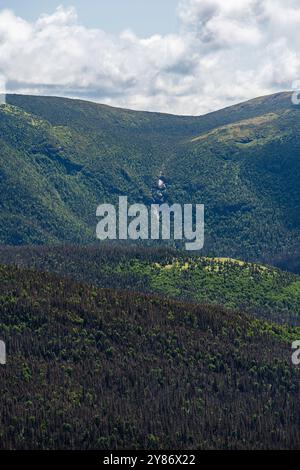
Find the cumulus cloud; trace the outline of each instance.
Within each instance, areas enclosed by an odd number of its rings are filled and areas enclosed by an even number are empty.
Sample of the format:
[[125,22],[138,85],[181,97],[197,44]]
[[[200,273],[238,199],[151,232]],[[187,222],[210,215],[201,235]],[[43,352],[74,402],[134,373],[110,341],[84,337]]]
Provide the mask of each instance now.
[[200,114],[261,95],[291,88],[292,82],[300,77],[300,38],[298,33],[300,26],[300,6],[293,0],[181,0],[178,6],[179,27],[176,34],[162,35],[157,34],[147,38],[140,38],[130,29],[118,35],[111,35],[99,29],[90,29],[82,26],[74,8],[59,7],[53,14],[41,16],[36,22],[29,23],[9,10],[0,10],[0,72],[6,76],[8,91],[14,92],[48,94],[85,98],[117,106],[182,114]]

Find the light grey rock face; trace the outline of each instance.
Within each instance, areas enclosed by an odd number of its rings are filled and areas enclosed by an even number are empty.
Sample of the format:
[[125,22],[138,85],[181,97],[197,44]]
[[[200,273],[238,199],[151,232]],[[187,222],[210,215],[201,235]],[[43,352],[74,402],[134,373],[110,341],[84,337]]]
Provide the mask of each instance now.
[[158,188],[162,190],[162,189],[166,189],[166,185],[164,181],[161,179],[159,179],[158,182]]
[[157,180],[152,190],[153,199],[155,203],[161,204],[167,201],[167,186],[166,179],[162,174],[160,171],[160,175]]

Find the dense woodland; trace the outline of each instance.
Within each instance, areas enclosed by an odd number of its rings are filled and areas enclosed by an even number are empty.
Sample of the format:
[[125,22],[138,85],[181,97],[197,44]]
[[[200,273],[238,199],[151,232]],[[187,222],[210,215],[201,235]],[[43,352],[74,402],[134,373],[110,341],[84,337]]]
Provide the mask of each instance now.
[[1,394],[0,399],[0,447],[7,449],[201,449],[270,449],[299,448],[300,434],[299,369],[291,364],[290,342],[300,335],[299,329],[274,325],[217,307],[199,306],[167,300],[157,297],[93,288],[47,274],[36,273],[22,269],[0,267],[0,304],[1,312],[0,329],[8,350],[8,364],[0,367]]
[[300,275],[300,255],[299,246],[296,250],[291,253],[288,253],[282,254],[276,257],[271,259],[269,258],[266,259],[267,262],[272,262],[281,269],[293,272],[299,275]]
[[289,94],[281,93],[238,105],[200,117],[183,117],[123,110],[82,101],[47,97],[7,96],[7,105],[0,108],[0,144],[1,148],[0,169],[0,242],[9,245],[76,243],[82,244],[93,243],[96,238],[96,207],[102,203],[117,203],[120,195],[128,196],[129,203],[143,203],[149,206],[153,202],[153,189],[162,173],[166,183],[165,201],[169,203],[200,203],[205,205],[205,255],[233,257],[250,261],[261,261],[266,257],[290,252],[300,245],[300,198],[299,194],[300,162],[299,107],[293,107]]
[[213,259],[187,255],[186,252],[157,248],[98,244],[87,247],[72,246],[40,247],[0,247],[0,263],[23,266],[42,271],[48,271],[96,286],[158,294],[164,296],[202,304],[222,305],[228,308],[246,311],[257,317],[281,323],[300,325],[300,277],[271,267],[223,258]]

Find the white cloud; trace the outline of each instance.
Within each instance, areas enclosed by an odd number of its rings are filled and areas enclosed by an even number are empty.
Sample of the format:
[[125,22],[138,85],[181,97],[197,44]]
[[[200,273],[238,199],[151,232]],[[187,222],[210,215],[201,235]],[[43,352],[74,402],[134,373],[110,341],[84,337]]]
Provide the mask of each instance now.
[[5,73],[8,81],[8,88],[15,92],[39,93],[80,97],[118,106],[184,114],[199,114],[256,96],[290,88],[292,82],[300,77],[300,38],[298,33],[300,26],[300,8],[294,0],[182,0],[178,6],[179,28],[175,35],[154,35],[148,38],[140,38],[128,29],[116,37],[98,29],[89,29],[81,25],[74,9],[60,7],[51,15],[43,15],[34,23],[27,22],[8,10],[0,11],[0,72]]

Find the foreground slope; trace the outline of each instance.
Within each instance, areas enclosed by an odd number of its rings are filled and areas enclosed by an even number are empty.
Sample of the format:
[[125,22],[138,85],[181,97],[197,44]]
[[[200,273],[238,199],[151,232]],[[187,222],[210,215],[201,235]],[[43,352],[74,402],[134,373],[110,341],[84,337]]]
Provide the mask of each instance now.
[[95,246],[86,247],[68,246],[46,247],[0,247],[0,263],[23,266],[42,271],[54,272],[64,277],[70,277],[76,280],[100,287],[111,287],[150,293],[155,293],[172,298],[176,298],[190,302],[213,304],[246,311],[258,317],[283,323],[300,324],[300,277],[274,268],[227,258],[188,257],[185,253],[172,250],[116,246],[112,247],[103,245],[103,247]]
[[95,211],[98,204],[104,202],[117,202],[118,195],[127,195],[130,201],[148,204],[154,201],[158,177],[163,173],[167,185],[166,202],[204,203],[206,207],[206,230],[205,253],[213,256],[232,257],[250,260],[260,260],[295,251],[299,245],[300,231],[300,195],[299,191],[300,161],[299,107],[292,106],[290,94],[281,93],[253,100],[200,117],[183,117],[123,110],[82,101],[48,97],[8,96],[8,106],[0,106],[0,184],[1,206],[0,241],[12,245],[68,242],[85,243],[95,239]]
[[299,329],[281,327],[249,318],[245,315],[223,310],[219,307],[195,306],[154,297],[93,288],[49,275],[12,268],[0,267],[0,331],[8,350],[8,365],[0,367],[1,392],[0,401],[0,447],[7,449],[200,449],[263,449],[300,448],[299,420],[299,369],[291,364],[290,342],[299,336]]

